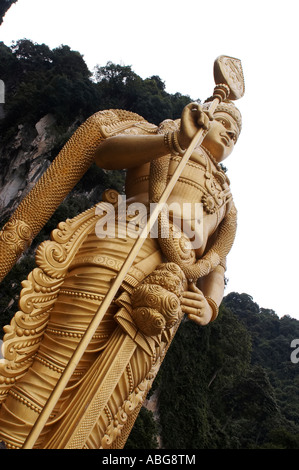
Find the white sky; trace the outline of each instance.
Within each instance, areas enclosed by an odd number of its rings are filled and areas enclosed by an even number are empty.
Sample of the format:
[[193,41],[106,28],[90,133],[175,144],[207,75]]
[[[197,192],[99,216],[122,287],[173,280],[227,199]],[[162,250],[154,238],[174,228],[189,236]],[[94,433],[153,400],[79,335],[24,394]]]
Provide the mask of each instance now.
[[296,124],[299,97],[297,90],[298,64],[297,54],[298,42],[298,9],[296,0],[253,0],[246,2],[238,0],[184,0],[154,0],[150,2],[115,0],[106,1],[88,0],[20,0],[9,9],[0,28],[0,40],[9,46],[13,40],[26,38],[38,43],[45,43],[51,48],[64,44],[81,53],[91,71],[98,64],[104,66],[108,61],[132,66],[133,71],[144,78],[157,74],[165,82],[168,93],[180,92],[202,100],[211,95],[214,87],[213,64],[215,58],[223,54],[241,59],[245,78],[246,94],[237,104],[243,115],[243,131],[233,155],[225,161],[239,215],[237,238],[229,258],[227,276],[230,280],[225,294],[232,291],[248,293],[261,307],[273,309],[279,316],[286,314],[299,319],[298,282],[299,257],[298,236],[298,143],[295,138],[299,133]]

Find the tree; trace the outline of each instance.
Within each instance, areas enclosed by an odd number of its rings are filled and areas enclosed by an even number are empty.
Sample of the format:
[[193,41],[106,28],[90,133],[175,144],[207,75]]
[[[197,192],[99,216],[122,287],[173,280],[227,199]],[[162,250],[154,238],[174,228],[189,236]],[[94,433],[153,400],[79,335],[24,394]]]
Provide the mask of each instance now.
[[30,40],[26,39],[22,39],[17,41],[12,44],[11,48],[12,52],[21,64],[23,68],[23,72],[26,73],[33,71],[44,69],[49,70],[50,65],[53,61],[53,53],[47,45],[34,43]]
[[94,84],[91,80],[91,75],[80,53],[72,50],[67,46],[61,46],[52,50],[44,44],[37,44],[27,39],[17,41],[9,48],[0,43],[0,70],[6,85],[5,119],[1,123],[2,138],[7,141],[11,134],[16,132],[16,125],[23,123],[33,125],[46,114],[51,113],[55,116],[60,125],[67,127],[76,120],[79,115],[82,121],[93,113],[98,103],[97,94]]
[[[165,90],[165,83],[156,75],[144,80],[134,72],[132,70],[131,66],[124,66],[108,62],[106,66],[102,67],[97,67],[95,73],[95,79],[101,98],[101,109],[117,107],[131,111],[141,115],[146,119],[153,123],[158,124],[166,118],[178,118],[184,106],[191,101],[190,97],[178,94],[172,95],[168,94]],[[180,106],[179,110],[178,102]]]
[[158,428],[156,423],[153,417],[153,413],[145,408],[141,408],[137,421],[130,434],[125,446],[125,449],[156,449],[158,446]]
[[246,371],[250,360],[250,340],[245,328],[229,310],[222,308],[217,321],[205,327],[194,327],[192,322],[186,321],[182,323],[170,348],[161,369],[159,379],[159,405],[161,430],[163,446],[167,448],[176,448],[203,449],[225,447],[228,439],[221,429],[226,418],[223,408],[222,390],[226,387],[232,386],[238,376]]
[[64,45],[52,50],[45,44],[37,44],[28,39],[17,40],[10,48],[0,42],[0,77],[5,81],[6,87],[5,119],[1,121],[1,134],[2,142],[7,142],[12,135],[16,133],[17,126],[25,122],[32,126],[46,114],[51,113],[56,118],[58,125],[66,129],[76,120],[80,123],[90,115],[99,110],[115,108],[129,110],[141,115],[150,122],[157,124],[167,118],[178,118],[184,105],[190,102],[190,97],[177,94],[171,95],[166,92],[164,82],[156,75],[144,80],[135,73],[130,66],[124,66],[110,62],[101,67],[97,66],[93,77],[81,54]]

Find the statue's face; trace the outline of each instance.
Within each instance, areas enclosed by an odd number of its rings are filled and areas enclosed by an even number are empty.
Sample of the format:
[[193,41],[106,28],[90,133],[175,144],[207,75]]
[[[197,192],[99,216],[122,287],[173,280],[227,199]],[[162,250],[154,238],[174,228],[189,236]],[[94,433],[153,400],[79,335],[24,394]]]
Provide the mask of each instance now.
[[224,112],[218,112],[214,114],[214,120],[210,124],[210,128],[202,143],[202,144],[213,156],[218,163],[222,162],[225,159],[230,155],[238,138],[239,132],[237,125],[233,118],[228,114]]

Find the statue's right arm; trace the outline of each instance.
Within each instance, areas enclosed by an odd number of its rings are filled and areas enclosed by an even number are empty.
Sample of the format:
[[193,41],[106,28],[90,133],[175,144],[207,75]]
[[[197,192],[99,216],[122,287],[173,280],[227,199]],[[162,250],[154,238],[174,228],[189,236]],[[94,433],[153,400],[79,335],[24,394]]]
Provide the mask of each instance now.
[[[142,165],[169,153],[170,149],[165,140],[163,134],[157,134],[153,135],[119,135],[110,137],[104,140],[98,147],[95,152],[95,161],[98,166],[105,169],[120,169],[131,168]],[[196,103],[191,103],[183,109],[180,129],[177,133],[178,141],[181,148],[186,149],[199,128],[208,129],[210,117],[203,112],[200,104]]]
[[98,166],[105,169],[118,169],[131,168],[142,165],[169,153],[169,149],[164,142],[164,137],[163,133],[158,135],[121,135],[110,137],[103,141],[96,150],[95,161]]

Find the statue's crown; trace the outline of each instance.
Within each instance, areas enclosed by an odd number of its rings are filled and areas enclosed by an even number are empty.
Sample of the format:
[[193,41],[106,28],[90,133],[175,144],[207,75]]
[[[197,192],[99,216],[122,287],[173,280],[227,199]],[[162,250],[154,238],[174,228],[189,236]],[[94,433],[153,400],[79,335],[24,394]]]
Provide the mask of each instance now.
[[[241,132],[242,126],[242,118],[241,114],[239,110],[234,104],[231,100],[226,100],[217,105],[215,112],[214,110],[214,114],[218,112],[224,112],[230,115],[235,121],[239,129],[239,133]],[[203,105],[203,109],[208,109],[209,105],[210,99],[208,101],[207,99]]]

